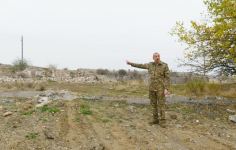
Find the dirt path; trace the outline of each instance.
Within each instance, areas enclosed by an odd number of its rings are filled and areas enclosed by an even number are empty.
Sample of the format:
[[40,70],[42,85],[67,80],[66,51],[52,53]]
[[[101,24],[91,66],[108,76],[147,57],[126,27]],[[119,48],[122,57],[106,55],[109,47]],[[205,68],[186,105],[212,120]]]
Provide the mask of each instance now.
[[[236,145],[233,143],[227,140],[209,135],[207,135],[197,128],[189,128],[188,124],[186,124],[186,127],[181,128],[177,128],[175,122],[168,120],[168,126],[166,129],[159,126],[151,126],[147,123],[151,117],[148,113],[149,111],[141,113],[138,107],[131,107],[136,110],[134,112],[130,112],[129,106],[115,109],[111,106],[106,108],[102,113],[94,115],[84,117],[83,115],[81,118],[80,123],[73,121],[77,115],[79,107],[78,103],[74,102],[68,102],[66,111],[67,115],[67,120],[64,120],[66,125],[62,128],[69,128],[65,133],[65,138],[68,142],[68,146],[72,149],[113,149],[117,150],[130,149],[144,149],[177,150],[183,150],[194,149],[198,150],[207,149],[217,150],[226,149],[235,149]],[[102,115],[106,115],[110,112],[112,114],[116,114],[115,118],[112,119],[116,120],[104,124],[98,120]],[[207,130],[205,126],[203,130]],[[82,147],[78,147],[79,144]]]
[[[148,122],[152,119],[150,107],[146,105],[131,105],[123,101],[88,101],[77,99],[72,101],[53,101],[44,112],[40,109],[34,110],[31,114],[31,109],[27,110],[23,109],[26,115],[22,115],[22,111],[13,111],[25,107],[26,102],[19,101],[5,104],[0,104],[3,107],[0,111],[1,114],[8,110],[14,112],[13,115],[6,117],[0,116],[1,121],[0,124],[0,149],[27,150],[39,149],[62,150],[148,150],[199,150],[231,150],[236,149],[236,125],[222,120],[213,120],[190,110],[189,106],[175,105],[167,110],[167,128],[162,128],[158,125],[149,126]],[[173,114],[177,115],[177,119],[170,119]],[[59,109],[59,112],[51,113],[55,108]],[[81,111],[83,105],[87,110]]]

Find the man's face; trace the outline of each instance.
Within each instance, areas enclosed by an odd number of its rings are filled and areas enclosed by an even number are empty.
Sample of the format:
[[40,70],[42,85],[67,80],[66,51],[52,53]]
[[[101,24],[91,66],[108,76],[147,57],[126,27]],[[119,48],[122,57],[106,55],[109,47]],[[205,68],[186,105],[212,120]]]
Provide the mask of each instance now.
[[160,62],[160,54],[158,53],[154,53],[153,56],[153,60],[158,63]]

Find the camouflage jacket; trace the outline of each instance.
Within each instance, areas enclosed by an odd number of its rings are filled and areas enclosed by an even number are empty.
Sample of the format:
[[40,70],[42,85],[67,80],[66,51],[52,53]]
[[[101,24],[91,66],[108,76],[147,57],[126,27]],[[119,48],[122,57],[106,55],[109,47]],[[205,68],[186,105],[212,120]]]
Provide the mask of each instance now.
[[152,91],[156,91],[162,89],[166,88],[165,89],[169,90],[170,86],[170,72],[167,64],[163,62],[161,62],[158,64],[157,64],[154,62],[149,62],[151,63],[141,64],[131,63],[129,64],[133,67],[144,69],[147,69],[149,74],[149,90]]

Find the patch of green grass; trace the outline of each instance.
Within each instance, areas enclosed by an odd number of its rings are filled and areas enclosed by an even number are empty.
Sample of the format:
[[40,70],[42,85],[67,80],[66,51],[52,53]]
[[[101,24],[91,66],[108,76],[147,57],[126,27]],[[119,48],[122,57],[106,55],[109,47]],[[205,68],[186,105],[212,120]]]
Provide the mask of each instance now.
[[58,108],[54,106],[52,107],[47,106],[49,105],[45,105],[41,107],[40,108],[41,112],[48,112],[53,114],[59,112],[60,112],[60,108],[59,110]]
[[36,111],[34,110],[29,110],[31,111],[23,112],[22,111],[22,115],[27,115],[25,116],[31,115]]
[[25,137],[30,140],[31,139],[36,139],[39,134],[35,132],[32,132],[28,133]]
[[83,104],[81,104],[80,107],[80,113],[86,115],[92,115],[92,111],[90,109],[89,105]]

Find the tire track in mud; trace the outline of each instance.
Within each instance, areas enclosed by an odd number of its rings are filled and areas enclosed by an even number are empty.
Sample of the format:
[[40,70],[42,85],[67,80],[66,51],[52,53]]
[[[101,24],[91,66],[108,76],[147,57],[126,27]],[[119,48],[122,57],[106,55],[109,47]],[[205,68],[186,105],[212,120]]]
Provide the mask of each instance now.
[[[65,115],[66,116],[62,117],[67,119],[62,119],[60,125],[60,135],[64,137],[63,138],[66,144],[70,149],[75,150],[82,149],[80,150],[98,148],[103,149],[108,147],[101,139],[93,127],[92,123],[89,121],[87,116],[81,116],[80,121],[78,122],[76,121],[76,117],[78,117],[78,103],[74,102],[75,101],[71,101],[66,103]],[[103,136],[104,135],[100,136],[103,137]]]
[[60,118],[59,132],[60,131],[59,135],[63,140],[65,144],[68,148],[73,149],[80,149],[84,148],[82,146],[87,144],[87,140],[86,138],[87,134],[83,132],[89,129],[87,129],[82,127],[77,124],[75,120],[76,116],[76,109],[75,104],[71,101],[65,103],[64,115]]
[[[178,149],[182,150],[193,149],[205,149],[203,148],[214,149],[215,145],[217,147],[215,149],[234,149],[233,144],[225,141],[221,141],[216,138],[209,136],[205,135],[194,130],[185,129],[183,128],[177,129],[173,123],[170,123],[166,128],[162,128],[159,126],[151,126],[147,123],[149,118],[140,114],[140,112],[136,112],[135,116],[130,117],[126,119],[122,123],[114,121],[106,123],[101,122],[96,114],[87,116],[79,113],[81,121],[77,122],[76,123],[75,119],[78,115],[79,106],[77,108],[78,102],[74,101],[69,101],[71,102],[66,102],[65,111],[60,119],[60,136],[63,139],[66,146],[71,149],[88,149],[97,148],[109,150],[110,149],[114,150],[125,149],[155,149],[162,150]],[[123,116],[129,112],[125,109],[114,112],[118,115]],[[108,112],[112,111],[109,107],[106,111]],[[145,119],[139,119],[141,118],[147,118]],[[210,148],[208,144],[211,144]]]

